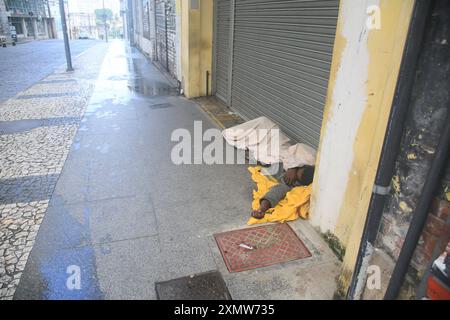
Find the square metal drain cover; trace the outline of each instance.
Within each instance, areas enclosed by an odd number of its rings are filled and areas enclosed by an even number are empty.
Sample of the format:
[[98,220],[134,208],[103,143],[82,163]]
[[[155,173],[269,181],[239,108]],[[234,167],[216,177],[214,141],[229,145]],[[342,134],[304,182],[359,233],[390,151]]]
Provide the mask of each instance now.
[[231,296],[221,275],[217,270],[180,278],[167,281],[154,283],[158,300],[231,300]]
[[214,236],[229,272],[237,272],[264,267],[284,262],[306,258],[311,256],[310,252],[287,223],[281,224],[267,225],[215,234]]

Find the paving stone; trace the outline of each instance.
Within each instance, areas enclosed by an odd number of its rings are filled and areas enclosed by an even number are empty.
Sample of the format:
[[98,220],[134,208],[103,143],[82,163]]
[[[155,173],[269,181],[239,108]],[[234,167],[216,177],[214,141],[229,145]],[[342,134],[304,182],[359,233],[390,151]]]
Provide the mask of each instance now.
[[61,173],[77,129],[93,91],[95,79],[103,59],[97,59],[106,49],[106,44],[92,49],[92,55],[86,55],[75,61],[77,71],[68,74],[61,69],[46,77],[43,83],[36,83],[15,97],[0,103],[0,120],[2,129],[0,134],[0,265],[5,265],[0,270],[0,299],[12,299],[29,256],[58,178]]

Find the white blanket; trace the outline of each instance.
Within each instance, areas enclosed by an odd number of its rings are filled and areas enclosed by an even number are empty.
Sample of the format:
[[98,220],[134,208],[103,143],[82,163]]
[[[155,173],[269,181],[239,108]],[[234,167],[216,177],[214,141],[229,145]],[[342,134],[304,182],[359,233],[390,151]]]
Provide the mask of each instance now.
[[284,169],[299,167],[306,165],[315,165],[316,155],[316,150],[306,144],[300,143],[293,143],[279,128],[276,124],[266,117],[261,117],[225,130],[222,133],[226,141],[231,145],[239,149],[248,149],[252,156],[261,163],[270,164],[282,162]]

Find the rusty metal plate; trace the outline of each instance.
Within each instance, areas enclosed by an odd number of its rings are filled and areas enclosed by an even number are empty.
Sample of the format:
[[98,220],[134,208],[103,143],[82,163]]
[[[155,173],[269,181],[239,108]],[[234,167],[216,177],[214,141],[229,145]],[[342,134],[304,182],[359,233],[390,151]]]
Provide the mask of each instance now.
[[292,229],[286,222],[282,224],[267,225],[215,234],[214,237],[216,241],[229,272],[237,272],[259,268],[290,261],[311,257],[310,252]]

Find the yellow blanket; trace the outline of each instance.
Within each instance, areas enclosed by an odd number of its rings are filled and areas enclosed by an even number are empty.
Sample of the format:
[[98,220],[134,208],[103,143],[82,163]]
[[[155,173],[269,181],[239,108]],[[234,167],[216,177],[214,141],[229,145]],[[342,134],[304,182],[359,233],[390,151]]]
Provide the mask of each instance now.
[[[309,201],[311,193],[311,185],[305,186],[296,187],[289,191],[284,199],[280,201],[276,207],[269,209],[263,219],[256,219],[252,217],[248,220],[247,224],[250,225],[261,223],[274,222],[283,222],[296,220],[299,216],[304,219],[308,219],[309,207]],[[253,191],[253,198],[252,207],[254,211],[259,208],[260,200],[269,190],[273,186],[278,184],[278,181],[272,177],[261,174],[261,169],[260,165],[255,167],[249,167],[248,169],[252,175],[252,179],[257,185],[257,189]]]

